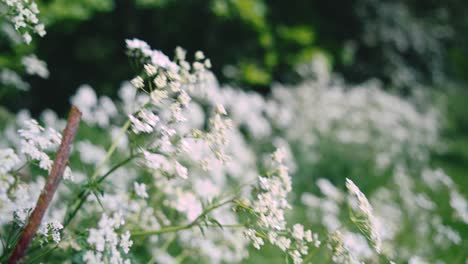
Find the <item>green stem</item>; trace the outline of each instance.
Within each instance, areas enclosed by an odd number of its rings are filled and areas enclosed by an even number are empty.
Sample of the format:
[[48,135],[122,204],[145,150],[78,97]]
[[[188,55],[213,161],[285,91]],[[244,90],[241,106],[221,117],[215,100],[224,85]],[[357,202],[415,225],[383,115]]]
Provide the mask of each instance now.
[[121,138],[126,132],[130,126],[132,121],[128,120],[127,121],[122,128],[117,137],[112,144],[108,150],[105,157],[100,163],[94,172],[94,173],[91,178],[91,179],[95,179],[99,175],[101,171],[104,167],[112,155],[115,151]]
[[30,260],[28,259],[27,261],[30,263],[39,263],[38,260],[42,258],[48,254],[53,251],[57,248],[58,248],[58,244],[51,247],[44,251],[42,253]]
[[225,205],[234,201],[234,199],[229,199],[229,200],[216,204],[212,205],[208,207],[195,219],[191,222],[189,223],[184,225],[174,226],[165,227],[158,230],[142,231],[131,232],[131,233],[133,237],[138,236],[159,235],[159,234],[175,232],[187,229],[189,229],[198,224],[199,221],[203,218],[209,213],[214,210]]
[[[65,220],[64,223],[64,227],[66,227],[71,221],[74,218],[78,211],[84,203],[91,192],[90,192],[88,188],[86,188],[81,191],[78,195],[76,201],[76,205],[72,212],[69,215]],[[103,181],[110,175],[118,169],[126,164],[141,154],[137,153],[130,156],[124,160],[113,166],[112,168],[99,178],[98,178],[96,182],[100,183]]]
[[[121,138],[126,132],[129,128],[131,124],[131,120],[127,120],[121,129],[117,137],[109,148],[104,159],[100,163],[96,169],[91,177],[91,180],[95,180],[110,158],[115,151]],[[75,203],[76,205],[72,212],[68,214],[66,219],[64,221],[64,227],[66,227],[76,215],[78,211],[82,206],[86,200],[90,193],[87,187],[78,194],[78,198]],[[138,155],[135,154],[126,159],[112,167],[109,171],[99,178],[96,182],[100,183],[116,170],[130,161]]]
[[134,158],[138,157],[141,153],[136,153],[129,156],[129,157],[124,160],[120,162],[114,166],[107,172],[99,178],[98,178],[96,182],[99,183],[100,183],[105,180],[108,176],[118,169],[134,159]]

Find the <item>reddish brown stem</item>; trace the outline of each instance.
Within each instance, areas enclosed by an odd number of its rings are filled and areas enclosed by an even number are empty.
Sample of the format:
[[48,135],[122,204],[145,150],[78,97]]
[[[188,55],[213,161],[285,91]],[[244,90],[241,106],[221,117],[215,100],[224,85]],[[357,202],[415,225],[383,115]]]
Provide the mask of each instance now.
[[78,108],[72,105],[69,115],[66,127],[63,133],[63,137],[51,170],[50,174],[47,179],[44,187],[39,197],[36,205],[30,216],[27,224],[23,230],[14,250],[7,263],[10,264],[16,264],[24,255],[30,243],[37,231],[41,223],[41,221],[55,193],[67,164],[72,145],[81,119],[81,113]]

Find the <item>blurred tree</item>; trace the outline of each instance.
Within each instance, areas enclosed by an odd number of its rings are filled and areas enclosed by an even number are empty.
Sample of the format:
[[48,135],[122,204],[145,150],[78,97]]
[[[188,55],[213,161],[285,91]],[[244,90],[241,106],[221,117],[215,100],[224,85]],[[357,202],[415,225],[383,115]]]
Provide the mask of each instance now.
[[80,84],[88,83],[103,94],[114,95],[121,81],[133,77],[133,72],[126,67],[126,58],[123,51],[124,39],[135,37],[145,39],[153,46],[170,55],[174,46],[180,45],[192,52],[202,50],[212,59],[213,70],[221,81],[268,94],[271,81],[293,83],[299,80],[294,70],[298,65],[309,61],[316,52],[326,53],[334,68],[350,81],[360,82],[370,78],[379,78],[391,86],[407,91],[416,85],[441,86],[448,82],[466,82],[468,47],[467,38],[462,34],[468,27],[464,14],[468,7],[460,0],[451,0],[447,2],[403,0],[396,1],[356,0],[343,1],[265,0],[85,0],[42,0],[39,5],[48,29],[48,37],[38,40],[30,46],[1,44],[0,67],[21,69],[20,58],[35,51],[39,58],[47,62],[51,73],[48,80],[31,77],[27,78],[32,88],[31,97],[19,100],[1,99],[0,103],[12,109],[27,107],[37,113],[49,106],[62,113],[68,105],[67,99]]

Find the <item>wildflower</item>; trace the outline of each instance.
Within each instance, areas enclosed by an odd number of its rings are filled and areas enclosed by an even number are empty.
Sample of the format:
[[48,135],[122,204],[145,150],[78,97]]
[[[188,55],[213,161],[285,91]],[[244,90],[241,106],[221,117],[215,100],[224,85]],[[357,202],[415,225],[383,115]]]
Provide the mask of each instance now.
[[144,67],[144,69],[146,73],[148,76],[152,76],[156,75],[157,71],[157,69],[154,65],[150,64],[145,64]]
[[44,24],[37,24],[34,28],[35,32],[41,37],[45,36],[46,34],[45,28]]
[[178,176],[183,179],[187,179],[188,177],[188,172],[187,168],[182,165],[178,162],[176,160],[175,165],[175,169],[177,176]]
[[15,166],[19,164],[20,160],[18,156],[16,154],[13,149],[9,148],[7,149],[0,149],[0,175],[3,175],[12,170]]
[[162,101],[164,99],[168,98],[168,94],[167,91],[163,90],[155,90],[150,94],[152,101],[153,99],[153,103],[158,103]]
[[22,63],[26,69],[26,72],[31,75],[37,75],[41,77],[42,78],[47,79],[49,76],[49,72],[47,68],[47,64],[43,61],[38,59],[35,55],[30,55],[22,58]]
[[167,77],[164,75],[159,75],[155,77],[153,81],[157,88],[162,89],[166,87],[167,85]]
[[144,88],[144,80],[139,76],[137,76],[130,81],[130,82],[135,88],[140,89]]
[[130,49],[134,50],[137,49],[141,50],[148,49],[150,48],[148,44],[144,41],[135,38],[133,39],[127,39],[125,40],[127,48]]
[[184,61],[186,57],[186,52],[183,48],[179,47],[176,47],[175,52],[176,56],[176,60],[177,59],[181,61]]
[[130,234],[128,231],[124,233],[119,238],[117,231],[124,222],[123,219],[119,213],[115,213],[112,217],[108,217],[105,213],[101,218],[98,224],[98,228],[91,228],[86,242],[93,247],[96,252],[92,253],[87,253],[83,256],[83,260],[88,261],[92,259],[99,259],[98,263],[106,262],[117,263],[125,263],[125,260],[122,256],[119,250],[120,248],[126,255],[133,243],[130,239]]
[[358,226],[363,228],[364,232],[369,233],[369,238],[375,250],[380,254],[381,248],[381,238],[376,226],[376,221],[373,214],[371,205],[363,193],[359,189],[350,179],[346,179],[346,186],[350,195],[350,201],[351,205],[356,205],[355,200],[353,199],[357,198],[357,207],[358,211],[357,213],[357,217],[362,217],[362,220],[358,219],[352,219]]
[[46,34],[43,24],[39,23],[39,20],[37,16],[39,10],[36,3],[32,1],[20,0],[8,0],[6,1],[2,1],[6,4],[5,11],[5,17],[9,19],[13,24],[14,28],[20,33],[22,32],[23,39],[27,45],[33,40],[31,34],[35,33],[42,37]]
[[252,229],[247,229],[244,233],[244,234],[248,239],[252,240],[252,241],[254,248],[259,249],[264,245],[264,240],[256,235],[256,231]]
[[138,114],[137,117],[130,115],[128,116],[132,124],[132,131],[137,134],[142,133],[151,133],[159,122],[159,117],[150,111],[146,109],[142,109]]
[[121,235],[120,246],[126,255],[129,252],[130,248],[133,244],[133,241],[130,240],[130,233],[131,232],[127,231],[125,233]]
[[304,233],[304,229],[303,225],[299,224],[295,224],[293,227],[293,230],[292,235],[295,239],[299,240],[303,240],[305,235]]
[[227,113],[223,105],[221,104],[217,104],[215,108],[215,113],[221,115],[227,115]]
[[23,38],[26,44],[30,44],[30,43],[32,40],[32,38],[30,34],[28,33],[24,33],[23,36]]
[[203,60],[205,57],[204,53],[201,51],[197,51],[195,54],[195,59],[198,60]]
[[21,152],[28,156],[33,160],[39,161],[39,167],[46,170],[50,170],[52,166],[52,161],[45,151],[51,150],[57,148],[61,141],[61,135],[52,128],[45,129],[41,126],[40,126],[36,120],[30,120],[25,123],[25,128],[18,130],[21,138]]
[[66,167],[63,174],[63,178],[66,180],[74,181],[74,177],[72,172],[69,166],[66,166]]
[[178,97],[178,100],[182,106],[187,107],[189,103],[191,100],[190,96],[184,91],[182,91]]
[[206,59],[204,62],[204,64],[205,68],[210,69],[212,67],[211,60],[210,59]]
[[148,198],[148,195],[146,189],[146,185],[143,183],[134,182],[134,188],[136,195],[142,198]]
[[202,212],[202,207],[196,196],[193,193],[189,192],[179,192],[178,194],[177,192],[176,200],[174,204],[174,208],[180,212],[185,213],[186,216],[189,221],[192,221],[196,219]]

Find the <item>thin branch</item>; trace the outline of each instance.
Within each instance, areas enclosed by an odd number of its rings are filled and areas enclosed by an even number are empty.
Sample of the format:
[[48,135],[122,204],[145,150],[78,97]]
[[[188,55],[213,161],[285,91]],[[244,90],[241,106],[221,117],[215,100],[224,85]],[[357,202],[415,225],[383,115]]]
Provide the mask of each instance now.
[[78,108],[72,105],[69,115],[67,125],[63,133],[63,137],[51,170],[44,187],[38,199],[36,206],[30,216],[27,224],[23,230],[15,248],[7,263],[10,264],[14,264],[18,263],[25,253],[30,243],[37,231],[41,223],[41,221],[55,193],[67,164],[74,138],[77,132],[81,117],[81,113]]

